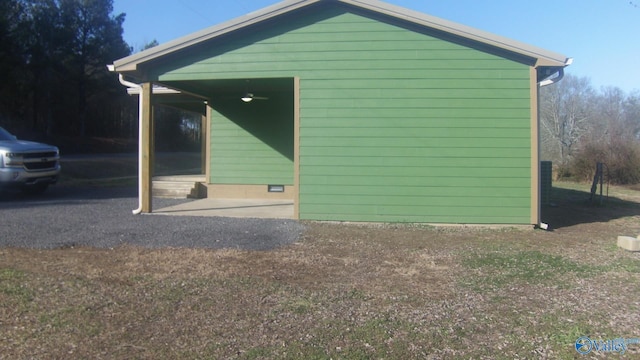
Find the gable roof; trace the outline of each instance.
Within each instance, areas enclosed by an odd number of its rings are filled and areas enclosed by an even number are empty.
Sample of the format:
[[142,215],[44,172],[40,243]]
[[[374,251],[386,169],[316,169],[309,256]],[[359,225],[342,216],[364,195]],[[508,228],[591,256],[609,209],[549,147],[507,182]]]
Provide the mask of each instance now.
[[439,31],[468,40],[517,54],[532,59],[535,67],[543,67],[562,68],[570,64],[571,60],[564,55],[533,46],[504,37],[446,20],[415,11],[376,0],[287,0],[234,19],[157,46],[115,61],[114,66],[115,71],[122,73],[130,72],[134,73],[138,70],[140,65],[160,58],[244,28],[318,3],[327,3],[331,2],[344,4],[394,18],[415,25]]

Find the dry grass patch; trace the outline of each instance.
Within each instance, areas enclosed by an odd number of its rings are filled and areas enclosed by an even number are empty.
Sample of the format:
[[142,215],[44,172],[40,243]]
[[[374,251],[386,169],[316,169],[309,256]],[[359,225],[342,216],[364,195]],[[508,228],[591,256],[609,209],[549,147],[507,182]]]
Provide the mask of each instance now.
[[[408,359],[475,358],[575,358],[574,341],[585,334],[594,338],[640,337],[637,326],[640,321],[640,255],[617,249],[615,239],[619,233],[640,233],[640,219],[633,204],[625,204],[620,215],[608,216],[606,221],[570,222],[552,232],[511,229],[445,228],[408,226],[311,223],[298,243],[273,251],[120,248],[112,249],[71,248],[51,250],[0,248],[0,358],[23,359],[35,358],[246,359],[357,359],[380,358]],[[622,359],[640,355],[640,345],[631,345]],[[587,213],[598,209],[579,207]]]

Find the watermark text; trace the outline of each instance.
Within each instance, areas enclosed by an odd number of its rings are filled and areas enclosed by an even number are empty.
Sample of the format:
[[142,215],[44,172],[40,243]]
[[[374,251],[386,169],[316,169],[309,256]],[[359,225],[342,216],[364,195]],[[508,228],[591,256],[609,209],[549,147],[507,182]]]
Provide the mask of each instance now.
[[575,348],[577,352],[583,355],[589,354],[593,351],[598,352],[616,352],[623,355],[627,350],[629,344],[640,344],[640,338],[618,338],[605,340],[599,339],[592,339],[586,336],[582,336],[575,341]]

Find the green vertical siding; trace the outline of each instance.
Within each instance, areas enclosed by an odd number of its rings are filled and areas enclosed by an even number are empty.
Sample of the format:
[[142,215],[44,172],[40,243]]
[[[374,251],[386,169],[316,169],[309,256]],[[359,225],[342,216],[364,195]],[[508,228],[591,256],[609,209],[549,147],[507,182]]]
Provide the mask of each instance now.
[[[484,52],[339,9],[324,9],[219,44],[199,53],[198,57],[181,59],[178,63],[165,65],[157,74],[160,81],[174,81],[231,78],[286,77],[299,76],[301,80],[300,127],[300,215],[301,219],[364,221],[399,221],[445,223],[529,223],[531,210],[530,72],[528,66]],[[217,129],[237,129],[236,124],[222,121]],[[222,162],[214,147],[212,165],[218,165]],[[224,181],[239,181],[240,177],[230,176]],[[213,140],[218,137],[215,123],[212,132]],[[242,141],[250,142],[248,133]]]

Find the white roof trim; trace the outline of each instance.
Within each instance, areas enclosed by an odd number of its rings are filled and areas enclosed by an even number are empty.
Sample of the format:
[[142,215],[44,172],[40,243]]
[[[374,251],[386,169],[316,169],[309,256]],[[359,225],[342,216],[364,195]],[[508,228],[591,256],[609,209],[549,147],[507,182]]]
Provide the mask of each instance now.
[[[180,94],[183,92],[165,87],[160,86],[156,86],[154,85],[152,90],[154,95],[155,94],[161,95],[166,94],[172,95],[175,94]],[[126,92],[130,95],[139,95],[141,92],[141,88],[137,87],[129,87]]]
[[538,60],[535,66],[565,66],[568,59],[566,56],[505,37],[464,25],[416,11],[375,0],[340,0],[344,3],[349,3],[360,7],[407,21],[413,23],[441,31],[464,38],[489,45],[533,58]]
[[265,8],[177,39],[157,46],[118,60],[114,62],[115,72],[135,72],[140,64],[147,62],[234,31],[319,2],[333,1],[350,5],[389,16],[422,26],[438,30],[457,36],[522,55],[536,60],[535,66],[554,66],[563,67],[568,65],[566,56],[487,32],[422,13],[376,0],[287,0]]
[[143,51],[121,59],[114,62],[115,70],[119,72],[133,71],[137,70],[137,65],[189,47],[215,38],[250,25],[258,23],[322,0],[288,0],[245,15],[234,19],[202,30],[166,43],[153,47]]

